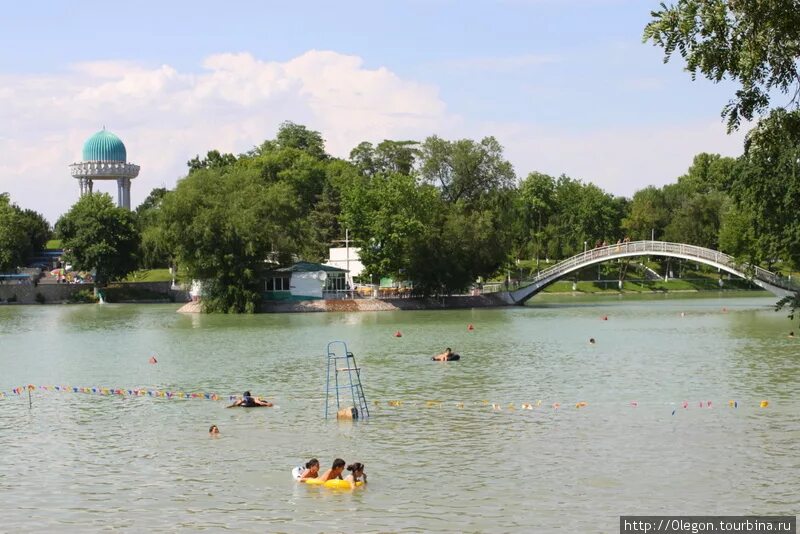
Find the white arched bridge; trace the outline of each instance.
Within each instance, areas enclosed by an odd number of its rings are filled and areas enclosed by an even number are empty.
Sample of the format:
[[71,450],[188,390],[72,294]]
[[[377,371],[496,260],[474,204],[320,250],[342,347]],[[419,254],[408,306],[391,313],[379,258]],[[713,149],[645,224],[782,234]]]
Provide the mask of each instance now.
[[511,304],[522,304],[544,288],[573,272],[592,265],[620,258],[640,256],[663,256],[684,259],[714,267],[750,281],[756,285],[781,297],[800,291],[800,287],[789,279],[759,267],[736,262],[732,256],[713,250],[693,245],[656,241],[634,241],[591,249],[560,262],[530,278],[521,282],[519,289],[503,293],[504,300]]

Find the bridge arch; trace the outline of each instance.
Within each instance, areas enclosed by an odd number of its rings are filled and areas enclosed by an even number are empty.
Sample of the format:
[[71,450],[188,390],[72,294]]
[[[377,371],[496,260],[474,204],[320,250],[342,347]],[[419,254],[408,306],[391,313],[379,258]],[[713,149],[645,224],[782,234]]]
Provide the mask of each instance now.
[[733,257],[721,252],[693,245],[655,241],[636,241],[626,243],[614,244],[589,250],[562,261],[531,278],[522,282],[524,286],[505,294],[504,298],[511,304],[522,304],[549,285],[577,270],[614,259],[641,256],[660,256],[684,259],[714,267],[750,281],[762,288],[780,297],[799,291],[800,287],[783,277],[759,267],[737,263]]

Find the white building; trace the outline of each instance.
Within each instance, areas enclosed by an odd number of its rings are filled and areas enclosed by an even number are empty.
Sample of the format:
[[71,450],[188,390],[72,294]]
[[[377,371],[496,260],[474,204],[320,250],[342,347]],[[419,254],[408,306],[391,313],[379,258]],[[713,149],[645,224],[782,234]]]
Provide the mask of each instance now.
[[338,247],[334,248],[329,248],[329,257],[325,265],[335,267],[349,272],[348,278],[352,284],[352,278],[360,276],[364,270],[364,267],[360,260],[359,253],[361,248],[349,247]]

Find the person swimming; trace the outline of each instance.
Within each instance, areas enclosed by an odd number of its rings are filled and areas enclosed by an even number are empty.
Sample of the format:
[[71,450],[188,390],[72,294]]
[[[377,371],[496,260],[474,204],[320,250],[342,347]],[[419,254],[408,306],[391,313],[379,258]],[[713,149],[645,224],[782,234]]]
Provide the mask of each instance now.
[[325,482],[330,480],[339,479],[341,480],[341,475],[345,467],[345,461],[340,458],[336,458],[333,463],[331,468],[326,471],[323,475],[318,478],[321,482]]
[[303,482],[307,479],[317,478],[319,474],[319,469],[320,465],[318,460],[316,458],[312,458],[312,459],[305,463],[304,469],[300,474],[298,481]]
[[212,424],[209,429],[209,434],[212,436],[216,436],[220,434],[219,427],[218,429],[217,425]]
[[235,407],[239,406],[247,408],[258,407],[271,407],[274,405],[268,401],[264,401],[258,398],[251,396],[250,391],[245,391],[243,394],[242,399],[237,400],[227,408]]
[[593,337],[589,339],[589,343],[591,344],[595,344],[596,342],[595,337],[594,339]]
[[355,488],[357,482],[361,482],[366,485],[367,480],[367,476],[364,471],[365,465],[359,462],[356,462],[347,466],[347,470],[351,472],[344,480],[350,482],[351,488]]
[[450,347],[447,347],[444,352],[432,357],[432,361],[451,361],[460,360],[460,355],[453,353]]

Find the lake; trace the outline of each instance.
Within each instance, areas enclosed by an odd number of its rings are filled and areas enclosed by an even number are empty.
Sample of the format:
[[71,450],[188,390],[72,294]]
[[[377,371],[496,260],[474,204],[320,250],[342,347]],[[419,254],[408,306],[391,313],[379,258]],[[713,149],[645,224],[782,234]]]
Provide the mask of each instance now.
[[[774,297],[620,298],[542,296],[519,308],[440,311],[219,316],[177,314],[177,305],[0,306],[0,431],[0,499],[2,530],[32,532],[98,531],[387,532],[618,532],[619,514],[796,514],[800,497],[800,400],[800,340],[786,337],[797,325],[772,309]],[[354,423],[323,419],[327,341],[344,339],[360,364],[371,418]],[[365,463],[370,484],[351,493],[293,483],[290,469],[314,456],[327,468],[335,457]],[[18,397],[11,389],[27,384],[217,393],[224,401],[36,390]],[[274,409],[225,409],[229,397],[248,389],[275,402]],[[462,355],[460,362],[434,363],[429,357],[449,346]],[[212,423],[222,431],[216,440],[207,435]]]

